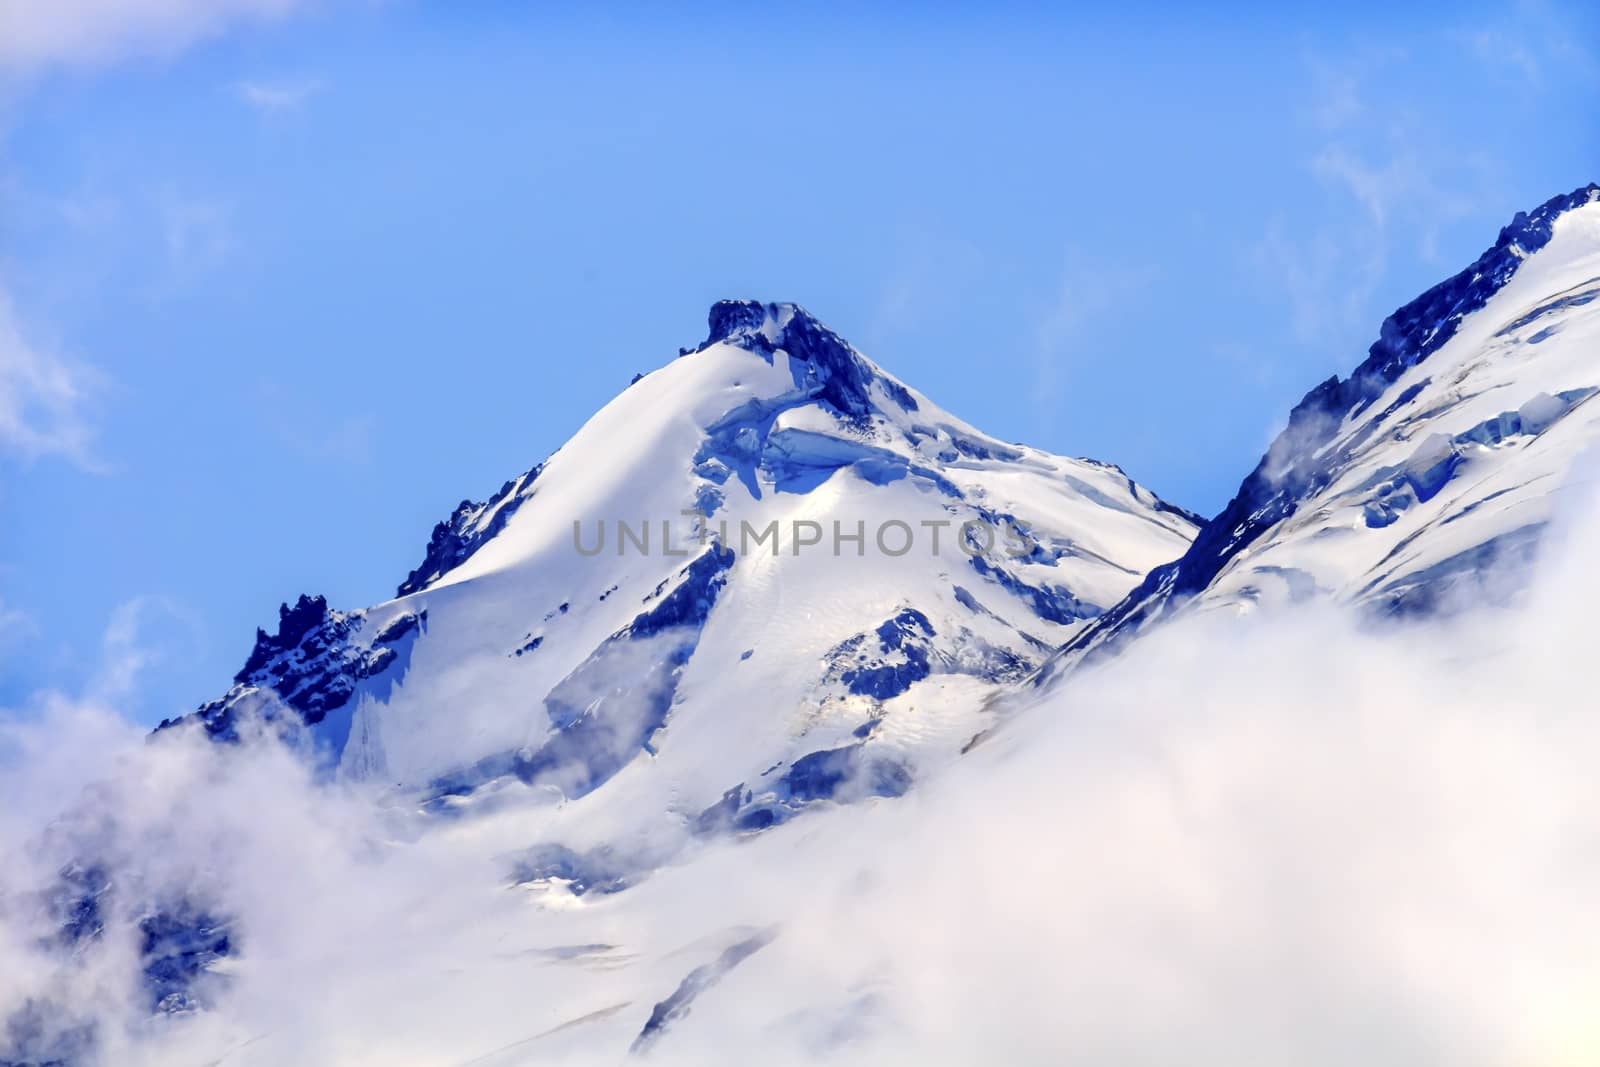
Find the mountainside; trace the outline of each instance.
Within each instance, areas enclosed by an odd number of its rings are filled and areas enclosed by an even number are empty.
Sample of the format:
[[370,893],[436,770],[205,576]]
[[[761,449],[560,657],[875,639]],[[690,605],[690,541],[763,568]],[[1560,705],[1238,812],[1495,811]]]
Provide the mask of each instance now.
[[617,778],[629,811],[765,826],[861,777],[864,792],[900,793],[924,764],[948,758],[972,731],[985,695],[1026,675],[1158,564],[1182,554],[1196,523],[1107,464],[1058,457],[991,439],[905,387],[796,306],[723,301],[712,308],[708,340],[623,391],[553,456],[481,504],[465,502],[433,532],[425,557],[388,603],[348,613],[303,596],[256,645],[230,693],[197,713],[211,735],[231,740],[241,715],[303,723],[340,777],[384,781],[445,808],[470,804],[498,791],[536,786],[570,802]]
[[1313,389],[1290,413],[1288,423],[1227,507],[1205,526],[1183,557],[1154,571],[1125,599],[1076,633],[1035,681],[1052,684],[1082,661],[1122,645],[1152,624],[1181,612],[1250,609],[1259,604],[1328,596],[1388,616],[1424,614],[1507,595],[1520,587],[1517,568],[1531,559],[1568,467],[1600,437],[1600,371],[1595,358],[1600,335],[1600,185],[1591,184],[1517,216],[1477,261],[1387,318],[1365,361],[1347,379],[1331,378]]
[[[1492,1007],[1518,1042],[1550,976],[1586,1020],[1593,936],[1573,936],[1575,855],[1538,851],[1590,841],[1592,721],[1545,660],[1570,661],[1594,593],[1580,587],[1561,611],[1492,618],[1469,649],[1390,628],[1296,628],[1285,610],[1249,642],[1212,642],[1171,622],[1321,600],[1408,622],[1515,595],[1577,463],[1600,433],[1600,186],[1589,186],[1517,218],[1474,265],[1396,312],[1355,374],[1312,389],[1228,508],[1203,527],[1111,466],[998,442],[933,405],[794,305],[719,302],[706,341],[628,387],[545,462],[442,521],[392,601],[350,611],[300,596],[257,641],[227,694],[157,731],[12,865],[34,875],[25,894],[0,881],[0,920],[29,917],[31,941],[0,921],[0,1064],[473,1064],[664,1062],[1057,1062],[1064,1047],[1088,1062],[1174,1062],[1206,1041],[1204,1062],[1368,1062],[1373,1034],[1400,1026],[1387,994],[1428,1005],[1392,1062],[1547,1062],[1546,1053],[1478,1061],[1461,1051],[1497,1046],[1466,1024]],[[1503,878],[1559,871],[1553,908],[1526,907]],[[1482,996],[1482,973],[1515,973],[1520,994],[1502,1009]],[[1529,735],[1507,745],[1507,706],[1540,709]],[[1434,928],[1476,953],[1440,968]]]

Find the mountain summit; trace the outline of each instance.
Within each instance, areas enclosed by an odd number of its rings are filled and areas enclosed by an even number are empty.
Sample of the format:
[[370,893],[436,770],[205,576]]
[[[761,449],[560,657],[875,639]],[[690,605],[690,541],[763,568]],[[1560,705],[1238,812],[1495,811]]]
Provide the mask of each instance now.
[[1230,505],[1203,527],[1108,464],[1054,456],[986,436],[897,380],[796,304],[727,300],[711,306],[706,341],[631,384],[552,457],[442,521],[393,601],[348,612],[304,596],[257,643],[230,691],[193,715],[217,739],[234,740],[242,717],[306,729],[330,774],[391,785],[440,810],[467,811],[488,797],[533,788],[620,826],[664,817],[707,827],[766,828],[818,801],[900,792],[983,730],[988,700],[1027,676],[1048,685],[1172,614],[1332,596],[1392,617],[1428,612],[1516,587],[1506,569],[1532,556],[1565,467],[1600,431],[1592,303],[1600,293],[1600,186],[1588,185],[1516,217],[1474,264],[1394,312],[1357,370],[1311,389]]
[[[1388,707],[1393,668],[1344,687],[1337,652],[1270,641],[1241,650],[1197,642],[1090,680],[1076,670],[1185,615],[1246,613],[1322,598],[1391,624],[1516,594],[1578,458],[1600,438],[1600,188],[1588,186],[1516,219],[1472,266],[1395,312],[1354,374],[1313,388],[1227,508],[1203,527],[1108,464],[1051,455],[988,437],[893,377],[795,304],[716,303],[705,342],[631,384],[551,457],[441,521],[394,600],[346,611],[310,595],[284,605],[223,696],[163,730],[117,780],[52,829],[39,893],[0,900],[43,924],[35,947],[13,941],[23,992],[0,1022],[0,1064],[187,1061],[256,1065],[377,1059],[479,1064],[578,1063],[739,1047],[835,1061],[863,1048],[903,1052],[909,1010],[929,1015],[937,1060],[955,1012],[992,1016],[952,1058],[978,1060],[1058,1003],[1170,1002],[1175,960],[1202,950],[1191,987],[1243,969],[1259,975],[1215,1048],[1231,1051],[1285,975],[1276,939],[1260,939],[1258,922],[1324,925],[1363,1005],[1373,985],[1344,949],[1393,889],[1392,864],[1436,844],[1445,874],[1392,912],[1400,948],[1381,976],[1416,989],[1416,917],[1444,906],[1451,935],[1488,915],[1520,935],[1493,863],[1482,896],[1463,889],[1464,824],[1413,820],[1438,806],[1496,826],[1493,843],[1583,837],[1564,813],[1590,779],[1560,715],[1531,718],[1532,734],[1569,761],[1505,763],[1571,775],[1510,814],[1480,776],[1498,773],[1501,713],[1540,680],[1490,672],[1479,714],[1449,717],[1444,753],[1427,752],[1442,722]],[[1316,710],[1314,739],[1337,738],[1363,758],[1329,765],[1269,694],[1237,715],[1232,702],[1261,681],[1260,648],[1296,654],[1289,696]],[[1353,878],[1283,848],[1308,810],[1360,837]],[[1461,665],[1452,646],[1411,691],[1447,688]],[[1122,952],[1151,943],[1150,982],[1128,985]],[[1411,668],[1412,652],[1367,635],[1361,648]],[[1349,816],[1361,804],[1401,824],[1394,837]],[[1465,751],[1449,790],[1417,793]],[[158,1054],[118,1058],[124,1029]],[[129,990],[116,1017],[97,1006],[110,988]],[[1046,967],[994,993],[1032,955]],[[1005,711],[1013,729],[975,748]],[[1574,871],[1534,848],[1529,866]]]
[[276,633],[261,632],[232,689],[195,716],[216,739],[234,740],[243,717],[305,728],[332,774],[397,786],[440,810],[465,811],[507,791],[543,790],[578,807],[620,805],[612,820],[675,818],[700,825],[757,828],[781,822],[815,801],[902,791],[980,728],[986,697],[1023,678],[1157,565],[1181,554],[1197,530],[1191,515],[1160,500],[1112,466],[1003,443],[954,417],[886,372],[797,305],[724,300],[710,308],[707,341],[631,384],[555,454],[480,502],[465,501],[433,531],[423,558],[388,603],[342,612],[311,596],[284,608]]

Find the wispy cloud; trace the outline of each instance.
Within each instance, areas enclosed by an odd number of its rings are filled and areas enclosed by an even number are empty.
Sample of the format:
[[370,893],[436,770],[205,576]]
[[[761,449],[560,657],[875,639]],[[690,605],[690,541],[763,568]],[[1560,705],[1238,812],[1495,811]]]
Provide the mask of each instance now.
[[943,309],[958,307],[987,267],[982,249],[967,241],[921,227],[907,227],[898,234],[876,302],[868,316],[859,340],[871,351],[889,351],[906,338],[927,329]]
[[193,648],[203,639],[203,632],[196,618],[180,603],[165,595],[147,594],[132,597],[120,603],[113,609],[102,635],[98,661],[90,674],[83,698],[106,706],[137,707],[141,698],[141,688],[150,670],[159,670],[178,648]]
[[1334,58],[1313,54],[1305,57],[1312,88],[1303,111],[1313,126],[1326,130],[1345,129],[1367,118],[1371,112],[1366,84],[1378,70],[1405,59],[1405,51],[1395,46],[1367,47],[1355,54]]
[[224,264],[235,247],[234,215],[232,205],[222,199],[169,189],[160,196],[159,207],[161,232],[173,283],[180,284]]
[[3,661],[6,653],[16,642],[34,633],[36,629],[33,619],[25,612],[10,606],[0,597],[0,661]]
[[1083,342],[1097,332],[1108,312],[1139,300],[1157,280],[1161,272],[1153,266],[1099,261],[1078,249],[1068,249],[1067,262],[1052,299],[1037,316],[1035,323],[1030,398],[1036,419],[1054,420],[1067,373]]
[[1291,335],[1300,343],[1325,345],[1345,363],[1351,346],[1362,342],[1379,310],[1372,305],[1398,253],[1446,268],[1439,251],[1441,234],[1484,202],[1496,172],[1496,162],[1476,148],[1446,142],[1427,107],[1415,100],[1399,98],[1387,86],[1417,58],[1390,44],[1354,48],[1342,56],[1311,54],[1306,57],[1307,91],[1298,116],[1313,142],[1304,160],[1305,171],[1329,199],[1335,224],[1313,224],[1293,216],[1271,215],[1253,253],[1257,267],[1286,293]]
[[1582,36],[1574,31],[1574,12],[1537,0],[1524,0],[1509,7],[1492,22],[1454,32],[1453,39],[1499,83],[1539,95],[1561,80],[1576,80],[1593,88],[1600,84],[1600,56],[1582,43]]
[[1287,301],[1290,334],[1299,343],[1311,343],[1361,323],[1365,306],[1383,266],[1384,255],[1373,234],[1364,232],[1358,245],[1355,233],[1337,237],[1328,231],[1308,236],[1292,235],[1284,218],[1274,218],[1253,251],[1257,268],[1280,287]]
[[349,412],[331,416],[310,406],[299,392],[270,381],[258,382],[259,402],[253,407],[261,416],[265,428],[280,445],[297,455],[320,465],[330,463],[364,467],[375,459],[379,421],[372,412]]
[[267,116],[276,116],[300,109],[314,96],[322,91],[324,84],[321,80],[309,78],[282,80],[248,80],[237,83],[234,90],[239,99],[256,111]]
[[1450,157],[1449,173],[1414,146],[1412,136],[1398,131],[1378,140],[1352,138],[1328,142],[1307,162],[1307,169],[1322,187],[1354,209],[1343,213],[1339,223],[1299,229],[1282,217],[1272,218],[1254,252],[1258,267],[1285,289],[1294,337],[1301,343],[1350,342],[1372,326],[1372,300],[1386,281],[1396,249],[1403,249],[1421,261],[1445,267],[1439,249],[1442,230],[1470,214],[1487,181],[1486,169],[1468,154]]
[[140,641],[141,618],[159,602],[141,596],[119,604],[114,610],[103,637],[101,665],[91,685],[94,697],[109,702],[125,699],[132,693],[142,671],[151,663],[155,653]]
[[[282,17],[309,4],[307,0],[133,0],[0,0],[0,75],[30,75],[52,67],[102,64],[134,56],[173,54],[236,23],[257,22]],[[30,459],[51,455],[64,457],[87,469],[99,467],[91,448],[95,431],[87,411],[103,380],[92,368],[70,361],[40,345],[24,328],[8,292],[0,282],[0,453],[14,453]],[[163,234],[170,267],[181,275],[214,265],[228,253],[232,236],[225,206],[172,196],[163,207]],[[253,107],[291,107],[316,89],[313,83],[295,86],[254,85]],[[102,223],[114,206],[105,200],[81,205],[65,219],[71,225],[93,226]]]
[[1403,216],[1422,260],[1437,261],[1440,228],[1469,215],[1482,189],[1462,190],[1461,185],[1479,185],[1479,169],[1471,157],[1454,157],[1448,179],[1414,147],[1415,138],[1401,126],[1382,144],[1365,153],[1344,144],[1329,144],[1311,162],[1312,172],[1326,184],[1349,195],[1360,204],[1379,240],[1385,243],[1397,220]]
[[1466,35],[1465,40],[1470,51],[1488,67],[1534,88],[1540,87],[1544,77],[1543,65],[1539,56],[1526,43],[1506,38],[1494,31],[1482,30]]
[[300,455],[319,464],[336,463],[354,466],[366,466],[373,462],[376,452],[377,419],[370,412],[352,414],[333,422],[321,424],[308,417],[301,419],[294,425],[279,423],[274,427],[284,443]]
[[25,333],[8,293],[0,287],[0,452],[12,452],[30,460],[51,455],[59,456],[91,470],[100,467],[93,454],[94,427],[88,413],[92,398],[103,381],[93,369],[72,363],[33,342]]
[[282,17],[309,5],[309,0],[47,0],[0,0],[0,68],[29,73],[56,66],[80,66],[112,62],[131,56],[167,56],[240,22],[260,22]]

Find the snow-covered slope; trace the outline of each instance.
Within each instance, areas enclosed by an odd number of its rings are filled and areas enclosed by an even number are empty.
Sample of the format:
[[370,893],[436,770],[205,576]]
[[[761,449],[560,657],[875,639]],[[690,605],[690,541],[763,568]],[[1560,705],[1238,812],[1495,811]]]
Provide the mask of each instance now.
[[1475,263],[1396,312],[1385,323],[1367,358],[1348,379],[1329,379],[1310,392],[1293,411],[1285,428],[1225,510],[1207,525],[1182,559],[1154,571],[1127,598],[1073,636],[1037,679],[1048,684],[1097,652],[1110,650],[1173,613],[1249,609],[1258,604],[1325,596],[1392,616],[1426,613],[1502,595],[1519,587],[1516,568],[1530,559],[1570,466],[1600,437],[1600,270],[1600,186],[1589,185],[1517,217]]
[[744,827],[768,825],[843,789],[897,795],[927,765],[949,757],[973,731],[985,695],[1026,675],[1155,566],[1182,553],[1196,524],[1109,465],[1057,457],[990,438],[905,387],[796,306],[723,301],[712,308],[708,340],[625,389],[546,463],[509,483],[485,504],[465,503],[435,530],[424,560],[387,604],[344,613],[310,597],[284,608],[276,634],[262,633],[233,690],[198,714],[213,735],[231,738],[242,714],[303,721],[340,776],[388,782],[444,810],[476,805],[509,790],[574,801],[604,788],[607,809]]
[[[1506,627],[1498,616],[1465,647],[1280,615],[1244,644],[1162,621],[1315,598],[1403,616],[1499,594],[1550,518],[1570,466],[1600,432],[1600,191],[1590,186],[1516,220],[1477,263],[1396,313],[1356,374],[1315,388],[1230,506],[1203,530],[1110,467],[1000,443],[939,410],[792,305],[717,304],[706,343],[630,386],[548,461],[442,522],[394,601],[348,612],[302,596],[257,643],[229,693],[130,753],[6,871],[0,882],[0,1064],[423,1064],[855,1062],[1060,1062],[1063,1048],[1100,1062],[1290,1062],[1320,1048],[1327,1062],[1371,1061],[1374,1034],[1417,1028],[1394,1062],[1469,1062],[1463,1050],[1498,1046],[1463,1022],[1501,1015],[1491,1032],[1528,1042],[1529,1004],[1568,1003],[1592,1019],[1587,882],[1593,716],[1546,713],[1585,706],[1587,683],[1572,671],[1594,580]],[[977,748],[997,698],[1024,715]],[[1138,639],[1136,651],[1100,673],[1071,668]],[[1530,873],[1530,894],[1508,893],[1507,872]],[[1517,979],[1486,996],[1483,974]],[[1539,1025],[1565,1040],[1561,1011]]]
[[[302,986],[311,975],[359,1033],[393,1002],[437,1009],[432,1052],[378,1053],[371,1062],[457,1062],[452,1050],[489,1050],[527,1035],[526,997],[557,1024],[583,1018],[578,1059],[645,1049],[720,975],[763,947],[770,932],[740,920],[737,890],[723,907],[676,914],[677,893],[708,899],[705,883],[670,877],[691,858],[768,835],[808,808],[854,818],[859,802],[900,796],[957,754],[988,717],[987,701],[1023,678],[1156,565],[1183,552],[1198,523],[1108,466],[995,441],[907,388],[796,306],[724,301],[712,307],[707,341],[626,388],[553,456],[481,503],[465,502],[433,531],[423,560],[388,602],[347,612],[303,595],[262,633],[227,694],[159,730],[148,758],[171,761],[158,778],[183,800],[155,818],[226,807],[216,789],[255,788],[273,809],[210,838],[216,825],[125,837],[145,794],[65,822],[38,851],[50,856],[29,899],[48,935],[20,1009],[8,1012],[0,984],[0,1063],[134,1061],[116,1050],[118,1027],[130,1021],[137,1043],[192,1040],[251,1064],[358,1062],[304,1037],[301,1023],[271,1023],[265,1036],[222,1004],[236,975],[245,1001]],[[256,835],[302,803],[316,808],[296,837],[333,833],[326,859],[354,844],[362,858],[277,919],[279,873],[216,884],[216,856],[258,858]],[[393,863],[403,869],[404,918],[352,887]],[[80,992],[93,981],[126,991],[116,1019]],[[605,974],[626,966],[627,1005],[593,1003],[620,990]],[[441,990],[436,976],[465,960],[472,981]],[[641,885],[663,885],[669,903],[634,909]],[[549,950],[515,950],[524,934],[551,940]],[[391,994],[365,999],[381,973]],[[300,938],[324,922],[338,933]],[[191,759],[201,778],[180,785]]]

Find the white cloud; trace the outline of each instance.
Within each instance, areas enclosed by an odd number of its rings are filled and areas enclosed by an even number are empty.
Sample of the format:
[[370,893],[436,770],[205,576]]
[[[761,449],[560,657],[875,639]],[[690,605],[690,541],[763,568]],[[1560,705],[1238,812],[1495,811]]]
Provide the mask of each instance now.
[[1490,78],[1533,96],[1560,87],[1577,93],[1600,85],[1600,62],[1574,30],[1582,18],[1567,6],[1526,0],[1470,27],[1443,25],[1431,40],[1411,49],[1365,42],[1335,55],[1306,55],[1307,92],[1298,118],[1321,142],[1309,155],[1306,168],[1322,187],[1360,208],[1359,216],[1336,225],[1295,232],[1297,219],[1272,218],[1256,251],[1258,262],[1285,287],[1289,295],[1293,335],[1302,342],[1327,342],[1344,366],[1355,342],[1363,344],[1373,316],[1389,309],[1372,305],[1395,256],[1413,254],[1423,262],[1453,270],[1464,264],[1444,261],[1438,250],[1441,232],[1486,203],[1497,202],[1505,173],[1505,161],[1482,149],[1448,141],[1448,106],[1409,91],[1434,76],[1425,59],[1453,50],[1475,58]]
[[[260,22],[281,17],[308,5],[306,0],[0,0],[0,74],[30,75],[51,67],[107,63],[131,56],[171,55],[236,23]],[[39,345],[23,328],[9,294],[0,286],[0,449],[31,458],[57,454],[91,469],[93,428],[86,412],[102,380],[92,368],[69,361]],[[216,266],[232,251],[231,217],[227,205],[169,194],[162,206],[162,226],[169,267],[180,279]],[[317,88],[311,84],[248,87],[245,98],[264,110],[294,106]],[[101,224],[115,206],[104,200],[68,206],[64,218],[75,227]]]
[[273,116],[299,109],[312,97],[322,90],[323,84],[320,80],[305,78],[279,81],[248,80],[238,83],[235,87],[236,94],[243,102],[264,115]]
[[235,247],[234,214],[232,205],[219,199],[203,197],[168,189],[161,195],[159,210],[168,263],[172,270],[175,284],[221,266],[232,253]]
[[1465,40],[1471,53],[1495,72],[1523,82],[1534,90],[1540,87],[1544,77],[1542,60],[1528,44],[1506,37],[1495,31],[1484,30],[1466,35]]
[[168,56],[235,23],[260,22],[282,17],[308,5],[306,0],[0,0],[0,67],[28,73],[54,66],[78,66],[112,62],[131,56]]
[[1586,16],[1562,4],[1545,3],[1540,0],[1522,0],[1499,12],[1492,22],[1453,32],[1450,37],[1482,66],[1500,84],[1538,95],[1567,80],[1591,89],[1600,84],[1600,60],[1578,30]]
[[[1403,246],[1428,262],[1436,261],[1439,230],[1467,213],[1473,200],[1443,184],[1405,135],[1396,134],[1360,148],[1347,141],[1328,142],[1309,162],[1309,170],[1320,183],[1359,210],[1340,226],[1324,226],[1295,235],[1282,218],[1273,218],[1254,251],[1257,264],[1287,292],[1292,335],[1302,343],[1333,342],[1341,365],[1348,362],[1348,353],[1364,340],[1374,315],[1373,297],[1384,282],[1394,248]],[[1457,182],[1473,179],[1471,161],[1458,159],[1451,178]]]
[[1318,129],[1333,130],[1347,128],[1367,118],[1373,112],[1368,102],[1368,83],[1374,75],[1391,65],[1405,60],[1405,52],[1397,46],[1370,46],[1336,59],[1315,54],[1308,55],[1305,60],[1311,83],[1311,89],[1305,115]]
[[94,432],[86,412],[102,380],[92,369],[74,364],[37,345],[26,336],[8,294],[0,288],[0,451],[11,451],[29,459],[56,454],[89,469],[98,467],[91,451]]
[[[1176,623],[1017,716],[956,764],[898,801],[815,813],[753,839],[710,845],[616,895],[549,902],[505,890],[494,850],[538,832],[539,808],[436,821],[313,776],[277,745],[211,746],[191,737],[150,744],[97,706],[56,699],[44,724],[0,728],[0,850],[11,909],[0,914],[0,1016],[33,993],[100,1022],[107,1063],[616,1063],[652,1007],[735,929],[780,924],[780,936],[698,1000],[650,1054],[653,1063],[1238,1064],[1507,1067],[1591,1064],[1600,1040],[1592,1005],[1600,987],[1600,784],[1591,767],[1600,736],[1586,664],[1600,576],[1587,557],[1596,525],[1578,525],[1551,546],[1548,569],[1521,609],[1420,628],[1375,631],[1329,609]],[[125,895],[103,946],[62,963],[38,949],[49,917],[27,912],[25,890],[88,848],[117,862],[119,892],[184,892],[237,917],[240,952],[214,1011],[147,1026],[128,946],[141,901]]]
[[141,617],[158,603],[150,598],[139,597],[119,604],[114,610],[102,640],[102,659],[90,688],[96,702],[109,704],[128,699],[138,681],[140,673],[152,662],[154,652],[140,642]]
[[24,611],[9,606],[0,598],[0,662],[2,662],[7,651],[15,642],[35,632],[36,628],[32,618]]
[[1080,249],[1068,249],[1065,266],[1052,299],[1035,317],[1029,399],[1035,417],[1042,423],[1054,422],[1071,362],[1088,354],[1084,349],[1104,326],[1110,311],[1138,304],[1161,274],[1154,266],[1109,262],[1089,256]]
[[887,351],[899,346],[895,342],[937,326],[942,308],[959,306],[974,282],[982,276],[986,268],[982,250],[969,242],[916,227],[908,227],[900,232],[884,265],[880,291],[861,332],[861,340],[867,349]]
[[317,464],[335,463],[362,467],[375,459],[380,422],[371,411],[343,411],[336,416],[307,403],[303,391],[298,392],[271,381],[258,382],[259,400],[253,407],[262,425],[280,445]]
[[1337,366],[1348,366],[1350,355],[1370,342],[1371,323],[1391,308],[1374,303],[1376,295],[1386,284],[1394,257],[1411,257],[1451,271],[1462,264],[1444,261],[1439,252],[1440,234],[1488,200],[1503,163],[1484,151],[1444,143],[1435,112],[1382,87],[1414,58],[1392,46],[1357,48],[1337,58],[1312,54],[1305,58],[1308,89],[1298,117],[1316,141],[1305,158],[1305,169],[1342,215],[1337,224],[1311,224],[1313,214],[1270,217],[1252,254],[1263,275],[1286,292],[1290,334],[1300,343],[1322,347]]
[[321,461],[336,461],[362,466],[372,462],[376,455],[378,420],[370,412],[351,415],[331,423],[316,432],[287,435],[290,445],[309,457]]

